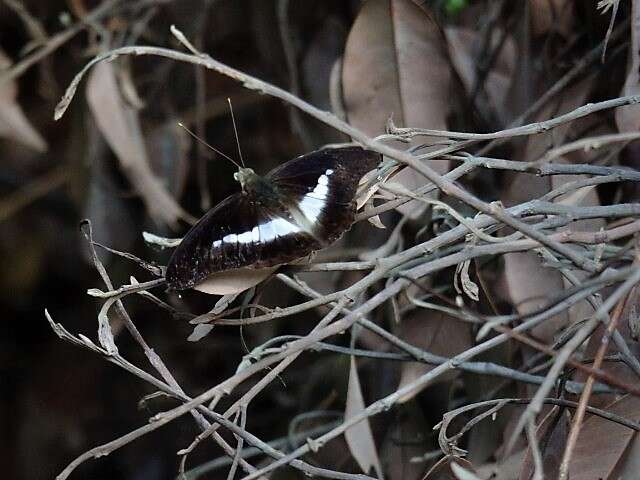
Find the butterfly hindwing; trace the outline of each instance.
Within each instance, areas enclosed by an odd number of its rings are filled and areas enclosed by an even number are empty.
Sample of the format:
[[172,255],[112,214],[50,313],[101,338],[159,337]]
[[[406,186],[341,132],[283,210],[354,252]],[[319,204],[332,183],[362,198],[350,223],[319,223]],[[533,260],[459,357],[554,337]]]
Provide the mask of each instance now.
[[223,240],[232,234],[237,235],[245,232],[252,218],[256,218],[256,213],[249,203],[245,201],[242,194],[238,193],[228,197],[212,209],[208,211],[186,235],[174,252],[167,267],[166,278],[170,287],[176,289],[190,288],[213,272],[241,267],[242,261],[252,259],[239,256],[237,242],[233,243]]

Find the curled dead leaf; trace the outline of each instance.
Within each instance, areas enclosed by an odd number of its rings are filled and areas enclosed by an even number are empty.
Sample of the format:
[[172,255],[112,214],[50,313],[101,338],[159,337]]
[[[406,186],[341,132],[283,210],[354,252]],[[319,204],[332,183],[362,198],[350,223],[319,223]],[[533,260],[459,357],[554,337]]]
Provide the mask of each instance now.
[[479,288],[477,284],[471,280],[469,274],[470,260],[467,260],[457,265],[454,285],[459,294],[460,293],[464,292],[468,297],[475,301],[479,301]]

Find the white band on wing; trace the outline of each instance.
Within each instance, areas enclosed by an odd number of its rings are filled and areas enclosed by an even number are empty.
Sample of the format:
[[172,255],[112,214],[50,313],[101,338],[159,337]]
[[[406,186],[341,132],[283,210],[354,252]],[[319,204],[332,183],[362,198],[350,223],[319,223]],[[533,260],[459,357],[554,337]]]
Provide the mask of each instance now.
[[301,201],[293,208],[289,209],[295,224],[281,217],[274,218],[267,222],[255,226],[252,230],[237,234],[233,233],[226,235],[220,240],[215,240],[212,244],[212,248],[217,248],[224,244],[235,244],[266,243],[289,234],[304,231],[313,234],[316,224],[326,205],[329,192],[329,176],[335,172],[331,169],[327,169],[318,179],[315,188],[303,197]]

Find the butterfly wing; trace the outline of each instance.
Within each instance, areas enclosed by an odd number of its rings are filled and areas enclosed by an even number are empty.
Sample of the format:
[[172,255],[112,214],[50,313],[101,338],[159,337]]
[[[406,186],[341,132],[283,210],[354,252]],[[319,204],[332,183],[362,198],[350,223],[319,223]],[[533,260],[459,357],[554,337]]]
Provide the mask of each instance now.
[[174,252],[167,266],[166,277],[168,285],[171,289],[180,290],[190,288],[214,273],[249,266],[258,268],[282,264],[305,255],[322,247],[320,243],[312,236],[296,224],[287,212],[275,203],[256,198],[252,195],[238,193],[229,197],[212,209],[188,232]]
[[312,152],[294,159],[271,171],[266,178],[271,181],[281,200],[292,213],[297,222],[316,237],[323,244],[330,244],[342,235],[352,224],[355,212],[355,196],[359,182],[363,175],[376,167],[382,159],[380,154],[360,147],[344,147],[342,148],[328,148]]

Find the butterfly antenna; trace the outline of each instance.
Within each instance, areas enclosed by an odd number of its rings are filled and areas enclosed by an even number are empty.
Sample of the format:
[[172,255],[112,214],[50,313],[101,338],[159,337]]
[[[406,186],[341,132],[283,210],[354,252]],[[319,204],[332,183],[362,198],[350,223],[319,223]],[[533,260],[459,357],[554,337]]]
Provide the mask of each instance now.
[[229,106],[235,135],[240,161],[241,162],[243,167],[245,166],[243,159],[243,158],[239,141],[238,133],[233,111],[231,99],[227,98]]
[[244,163],[242,166],[233,159],[219,150],[209,144],[198,136],[182,123],[178,121],[178,125],[182,128],[195,139],[213,151],[220,155],[234,164],[237,168],[244,168]]

